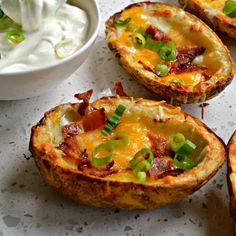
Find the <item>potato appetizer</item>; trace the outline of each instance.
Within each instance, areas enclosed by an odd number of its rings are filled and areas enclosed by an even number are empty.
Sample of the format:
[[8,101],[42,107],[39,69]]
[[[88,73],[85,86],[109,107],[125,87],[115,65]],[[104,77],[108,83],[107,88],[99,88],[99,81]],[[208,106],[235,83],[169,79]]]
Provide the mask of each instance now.
[[30,148],[39,171],[46,182],[74,201],[95,207],[133,209],[148,209],[157,208],[163,205],[177,202],[198,189],[210,179],[222,165],[225,159],[225,148],[223,142],[208,128],[202,123],[179,108],[167,104],[163,101],[159,102],[137,98],[118,96],[101,98],[92,103],[88,102],[92,91],[75,95],[83,102],[60,105],[45,113],[44,117],[32,130]]
[[194,16],[177,7],[162,3],[143,2],[131,5],[110,17],[106,23],[106,37],[109,48],[116,54],[122,66],[142,84],[149,90],[160,95],[160,97],[175,104],[180,103],[194,103],[204,101],[216,95],[221,91],[229,84],[233,77],[234,71],[233,63],[228,51],[216,34],[206,25],[200,20]]
[[233,217],[234,221],[234,231],[236,235],[236,131],[235,131],[230,140],[227,147],[228,157],[227,161],[228,167],[228,184],[230,199],[230,208],[231,216]]
[[188,11],[194,14],[200,18],[204,21],[215,30],[217,30],[227,34],[229,36],[235,39],[236,39],[236,1],[234,0],[183,0],[179,0],[179,3]]

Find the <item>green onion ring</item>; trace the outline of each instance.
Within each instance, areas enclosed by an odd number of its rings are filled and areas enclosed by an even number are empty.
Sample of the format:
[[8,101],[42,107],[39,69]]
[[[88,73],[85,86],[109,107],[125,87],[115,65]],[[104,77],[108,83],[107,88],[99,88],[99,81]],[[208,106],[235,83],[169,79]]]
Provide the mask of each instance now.
[[167,65],[163,64],[159,64],[155,66],[155,70],[157,75],[161,77],[163,77],[167,75],[168,75],[169,71],[169,67]]
[[147,160],[143,160],[141,161],[136,165],[134,169],[134,173],[137,173],[141,171],[144,172],[148,172],[150,170],[151,166],[150,162]]
[[176,59],[177,51],[176,53],[176,48],[174,42],[169,42],[162,46],[159,53],[161,58],[162,59],[166,61],[172,61]]
[[128,145],[129,139],[128,134],[125,132],[117,132],[113,134],[111,138],[111,140],[109,140],[109,144],[110,143],[115,146],[122,147],[124,147]]
[[236,17],[236,2],[232,0],[227,0],[225,3],[223,10],[222,10],[225,15],[231,17]]
[[120,18],[115,18],[113,21],[113,22],[115,25],[116,26],[122,26],[128,24],[131,20],[131,18],[127,18],[124,20],[118,19]]
[[137,172],[136,175],[137,180],[142,183],[146,181],[147,176],[145,172]]
[[185,142],[185,140],[186,140],[184,135],[180,133],[177,133],[171,137],[170,140],[170,144],[172,151],[176,152],[182,147]]
[[6,37],[8,40],[9,41],[15,44],[17,44],[21,42],[25,39],[25,37],[23,33],[18,31],[9,31],[6,33]]
[[179,84],[185,85],[185,82],[182,80],[177,79],[173,79],[169,82],[177,83],[181,83]]
[[177,154],[185,156],[189,156],[196,148],[196,145],[192,142],[190,140],[186,140],[181,147],[177,150]]
[[196,166],[196,163],[192,160],[186,156],[181,156],[178,154],[176,154],[173,161],[175,166],[184,170],[189,170]]
[[132,37],[132,41],[135,47],[138,48],[144,48],[146,43],[146,40],[144,36],[140,33],[134,33]]
[[[92,153],[92,164],[96,166],[102,166],[110,162],[111,160],[114,148],[114,146],[108,142],[106,143],[102,143],[95,147]],[[102,150],[108,150],[108,154],[106,156],[102,157],[99,157],[98,159],[97,154]]]
[[142,160],[144,160],[143,155],[148,154],[149,156],[149,158],[147,160],[150,164],[154,159],[153,153],[150,148],[144,148],[142,149],[136,153],[134,157],[130,162],[131,167],[134,169],[137,164]]

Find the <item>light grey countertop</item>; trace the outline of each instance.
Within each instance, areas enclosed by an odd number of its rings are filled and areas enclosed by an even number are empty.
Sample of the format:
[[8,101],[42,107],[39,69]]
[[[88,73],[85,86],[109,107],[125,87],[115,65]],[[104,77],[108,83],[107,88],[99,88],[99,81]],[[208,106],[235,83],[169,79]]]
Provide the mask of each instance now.
[[[155,236],[153,235],[194,236],[206,235],[211,236],[223,236],[232,235],[232,222],[229,215],[229,203],[226,179],[226,165],[221,169],[214,178],[198,191],[184,200],[176,204],[149,211],[127,211],[94,209],[80,205],[66,199],[44,183],[38,172],[32,159],[26,160],[30,155],[28,148],[31,126],[41,119],[44,112],[61,103],[75,101],[73,94],[93,88],[95,92],[93,97],[94,99],[105,89],[113,87],[113,81],[120,80],[130,96],[142,96],[146,98],[156,98],[143,88],[119,66],[114,56],[107,47],[104,38],[104,21],[112,14],[135,1],[129,0],[116,1],[106,0],[98,0],[102,14],[102,23],[99,36],[89,57],[83,65],[65,82],[51,92],[29,99],[18,101],[0,101],[0,236],[31,235],[89,235],[105,235],[109,236],[122,235],[130,236],[135,235]],[[210,105],[206,107],[203,122],[212,128],[226,143],[236,127],[236,104],[235,93],[236,81],[233,81],[219,96],[209,101]],[[199,105],[186,105],[182,108],[200,119],[202,113]],[[232,55],[236,60],[235,42],[224,37],[224,41],[229,47]],[[165,2],[178,2],[173,0]]]

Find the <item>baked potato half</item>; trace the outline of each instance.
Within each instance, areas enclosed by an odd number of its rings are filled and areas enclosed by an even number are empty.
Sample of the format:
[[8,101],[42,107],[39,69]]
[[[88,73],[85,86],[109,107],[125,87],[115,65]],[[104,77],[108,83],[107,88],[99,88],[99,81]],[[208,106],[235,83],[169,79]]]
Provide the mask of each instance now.
[[230,200],[230,212],[232,217],[234,221],[234,232],[236,235],[236,130],[230,139],[227,146],[227,152],[228,158],[227,158],[228,176],[227,174],[228,185]]
[[49,184],[74,201],[95,207],[133,209],[148,209],[157,208],[163,205],[177,202],[198,189],[210,179],[222,165],[225,159],[225,147],[223,142],[208,128],[200,121],[176,107],[169,105],[163,101],[159,102],[137,98],[116,96],[112,97],[104,97],[89,104],[88,99],[91,92],[76,96],[84,101],[79,103],[59,105],[46,113],[39,123],[32,128],[30,148],[37,166],[44,180]]
[[143,85],[149,90],[160,95],[161,98],[174,104],[183,103],[194,103],[204,101],[216,95],[220,92],[229,84],[233,77],[234,72],[234,68],[232,60],[228,51],[216,34],[204,23],[196,17],[186,12],[180,8],[163,3],[141,2],[129,6],[109,18],[106,23],[106,38],[109,48],[115,53],[124,69],[132,75]]
[[[215,30],[220,31],[235,39],[236,39],[236,19],[234,15],[230,9],[230,11],[224,10],[227,5],[226,2],[230,2],[227,0],[213,0],[215,1],[209,0],[179,0],[179,3],[188,11],[194,14],[200,18]],[[233,11],[231,4],[228,7],[232,9]],[[231,3],[235,0],[230,0]],[[235,4],[236,6],[236,1]]]

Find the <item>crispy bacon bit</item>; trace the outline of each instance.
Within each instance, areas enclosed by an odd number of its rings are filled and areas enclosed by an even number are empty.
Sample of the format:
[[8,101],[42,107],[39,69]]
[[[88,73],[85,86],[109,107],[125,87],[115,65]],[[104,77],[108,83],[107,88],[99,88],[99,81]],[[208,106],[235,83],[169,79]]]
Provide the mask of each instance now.
[[156,11],[158,10],[153,10],[152,13],[153,16],[167,16],[165,17],[171,16],[171,11],[169,10],[162,10]]
[[183,170],[178,168],[174,166],[173,165],[171,161],[169,160],[156,158],[152,163],[151,168],[149,172],[150,176],[150,178],[155,179],[162,178],[169,175],[170,176],[176,176],[184,172],[183,171]]
[[151,150],[153,151],[154,155],[155,158],[160,157],[166,154],[167,152],[167,140],[165,138],[158,135],[154,135],[150,133],[149,132],[148,137],[151,143]]
[[89,102],[93,92],[93,90],[91,89],[84,93],[79,93],[74,95],[74,97],[80,100],[83,100],[83,102],[79,108],[78,112],[80,113],[78,114],[85,115],[85,113],[87,109],[89,106]]
[[191,72],[199,70],[206,70],[206,67],[200,65],[192,64],[191,63],[196,57],[201,55],[205,52],[205,48],[203,47],[196,47],[194,48],[178,48],[178,51],[176,59],[171,65],[170,73],[176,73]]
[[75,163],[79,163],[80,162],[79,158],[83,152],[81,150],[75,138],[67,138],[63,143],[59,145],[59,148],[65,155],[69,160]]
[[80,133],[83,131],[81,125],[78,123],[75,122],[64,126],[62,129],[62,133],[65,134],[66,137],[71,137]]
[[124,91],[123,87],[120,81],[116,81],[114,85],[114,89],[117,95],[122,96],[128,96]]
[[[152,39],[155,40],[165,41],[166,43],[167,38],[164,33],[165,32],[163,32],[151,25],[146,29],[145,33],[146,33],[152,36]],[[169,39],[168,40],[169,42]]]
[[97,109],[90,112],[82,119],[82,125],[85,132],[97,129],[105,125],[105,124],[107,120],[105,113],[105,111],[102,107],[102,109]]
[[81,154],[79,158],[78,169],[79,170],[83,171],[82,170],[86,167],[90,167],[91,169],[92,165],[89,159],[88,158],[88,154],[86,148]]

